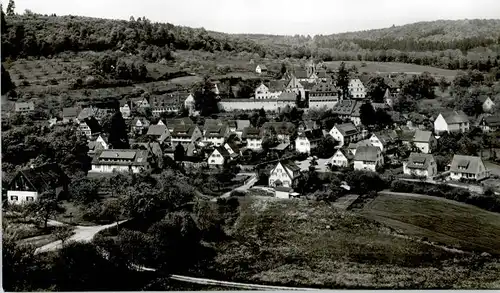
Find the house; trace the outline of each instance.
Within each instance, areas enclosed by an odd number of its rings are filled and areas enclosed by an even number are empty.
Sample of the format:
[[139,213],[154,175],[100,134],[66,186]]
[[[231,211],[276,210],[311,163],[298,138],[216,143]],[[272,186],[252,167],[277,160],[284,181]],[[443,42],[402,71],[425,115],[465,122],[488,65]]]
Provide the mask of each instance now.
[[78,121],[82,121],[86,119],[91,117],[95,117],[99,109],[91,106],[89,107],[84,107],[79,113],[77,119]]
[[277,99],[283,92],[283,88],[279,89],[276,88],[277,81],[274,81],[274,83],[272,82],[274,85],[273,90],[265,85],[263,83],[256,88],[254,98],[257,99]]
[[158,124],[156,125],[150,125],[147,132],[147,136],[152,138],[159,142],[160,144],[164,143],[166,139],[170,137],[170,133],[166,125],[162,124]]
[[203,135],[199,127],[193,124],[186,124],[182,125],[176,125],[171,133],[171,145],[175,148],[179,143],[185,147],[191,143],[194,143],[202,139]]
[[206,144],[210,143],[216,146],[222,146],[224,143],[226,138],[230,133],[227,123],[222,123],[224,124],[214,125],[210,125],[206,127],[204,127],[203,136],[204,136],[203,141]]
[[384,94],[383,101],[384,99],[384,102],[388,107],[393,108],[394,106],[395,99],[393,95],[391,93],[389,89],[390,88],[387,88]]
[[307,73],[307,71],[301,68],[295,68],[293,75],[298,81],[303,82],[308,82],[309,80],[309,75],[311,75]]
[[432,154],[416,153],[412,152],[409,157],[407,161],[403,162],[403,170],[404,174],[408,175],[417,176],[422,176],[428,178],[432,178],[437,175],[437,165],[435,160]]
[[334,85],[325,82],[321,82],[314,85],[313,87],[309,92],[309,109],[318,109],[323,108],[332,109],[336,106],[339,101],[339,97],[338,92]]
[[139,173],[150,169],[149,157],[149,153],[147,150],[131,149],[108,149],[106,150],[98,150],[94,156],[91,164],[92,166],[89,172],[96,173],[112,173],[113,171]]
[[306,95],[305,94],[305,88],[295,76],[292,76],[287,85],[286,84],[285,92],[293,92],[297,95],[299,95],[301,99],[304,99]]
[[420,130],[416,130],[414,135],[412,139],[412,141],[415,145],[420,151],[421,152],[426,154],[431,153],[437,144],[437,141],[433,134],[429,131]]
[[294,124],[290,122],[265,122],[262,126],[262,132],[263,136],[270,135],[274,132],[276,135],[277,140],[280,142],[290,143],[290,138],[293,134],[294,133],[296,128]]
[[120,106],[119,110],[121,113],[123,118],[126,119],[130,118],[131,114],[131,107],[129,103],[126,99],[122,99],[121,101],[120,99]]
[[230,159],[234,159],[241,155],[241,150],[233,143],[225,143],[223,147],[226,149],[229,154],[229,156],[232,158]]
[[14,111],[17,113],[26,114],[30,113],[34,111],[34,103],[30,101],[31,102],[15,102]]
[[77,122],[78,121],[77,119],[78,115],[81,110],[79,107],[69,107],[67,108],[63,108],[62,113],[62,122],[65,123]]
[[354,170],[366,170],[376,172],[377,168],[384,166],[384,160],[381,149],[377,147],[373,146],[359,146],[356,150],[354,158]]
[[236,134],[241,140],[241,137],[243,133],[244,128],[251,126],[250,125],[250,121],[248,120],[229,120],[228,123],[230,132],[232,133],[236,133]]
[[95,117],[90,117],[83,120],[79,123],[79,128],[80,132],[84,134],[89,138],[93,135],[95,135],[101,133],[101,127],[99,123]]
[[349,82],[348,86],[349,94],[352,98],[357,99],[364,99],[366,96],[366,89],[365,87],[359,78],[355,79],[351,79]]
[[330,131],[329,133],[335,140],[339,142],[338,148],[339,147],[343,147],[341,146],[347,145],[352,142],[355,142],[359,140],[361,136],[361,134],[353,123],[349,122],[349,123],[338,124],[333,127]]
[[188,117],[183,117],[185,118],[171,119],[167,119],[165,124],[170,132],[173,132],[174,128],[179,125],[194,125],[194,122]]
[[348,167],[352,164],[353,156],[349,151],[341,149],[338,149],[329,161],[330,162],[332,166],[343,167]]
[[494,110],[495,104],[495,103],[490,97],[484,96],[480,96],[479,99],[482,104],[482,108],[485,113],[490,113]]
[[298,128],[298,132],[303,132],[307,130],[312,130],[320,128],[317,122],[313,120],[301,120],[299,123]]
[[489,177],[490,173],[485,166],[481,158],[476,156],[454,155],[451,164],[450,169],[450,173],[449,178],[453,180],[458,180],[463,179],[474,180],[479,181],[488,177]]
[[88,145],[89,148],[88,155],[92,157],[95,153],[99,150],[109,149],[109,145],[107,139],[103,136],[100,133],[95,140],[89,140]]
[[147,98],[143,96],[143,97],[136,98],[132,100],[133,103],[135,107],[140,108],[150,108],[150,104]]
[[498,115],[486,116],[482,115],[478,121],[478,127],[480,127],[483,132],[494,132],[500,129],[500,114],[496,114]]
[[323,133],[321,129],[316,129],[314,130],[310,130],[303,132],[297,136],[296,140],[295,141],[295,149],[300,153],[308,153],[308,154],[317,147],[319,142],[324,138]]
[[231,158],[230,154],[227,149],[221,146],[217,146],[214,150],[208,159],[208,165],[211,166],[222,166],[227,162],[231,160]]
[[268,70],[266,66],[262,64],[260,64],[256,66],[256,70],[255,68],[256,73],[260,74],[267,73]]
[[275,167],[271,170],[269,178],[269,187],[286,187],[291,188],[296,187],[298,179],[301,176],[300,169],[295,163],[291,162],[287,162],[279,161]]
[[190,93],[186,99],[185,99],[184,103],[184,107],[189,110],[190,113],[195,110],[195,100],[193,95],[191,94]]
[[277,112],[279,112],[287,106],[291,108],[295,107],[297,106],[296,101],[297,103],[297,95],[293,92],[284,92],[280,94],[276,100]]
[[380,132],[373,133],[371,137],[369,139],[372,146],[375,146],[380,148],[382,152],[386,152],[396,146],[397,136],[398,135],[394,132],[388,131],[378,131]]
[[132,120],[131,124],[131,128],[132,132],[138,134],[142,134],[149,128],[150,124],[150,123],[146,118],[142,117],[136,117]]
[[369,139],[365,139],[357,142],[353,142],[349,143],[348,147],[347,148],[349,153],[353,155],[354,156],[358,147],[361,146],[372,146],[372,144],[370,140]]
[[358,119],[354,119],[354,122],[352,116],[357,106],[358,110],[361,104],[357,101],[353,100],[340,100],[332,109],[332,113],[336,115],[341,119],[349,119],[358,125],[360,124],[360,120]]
[[247,148],[255,151],[258,150],[262,149],[262,145],[263,137],[261,134],[261,130],[256,128],[250,127],[246,127],[243,132],[242,137],[242,139],[246,141],[246,146]]
[[440,133],[447,132],[465,132],[469,130],[470,126],[469,120],[463,111],[452,111],[450,112],[440,113],[434,122],[434,129],[435,133],[439,135]]
[[9,204],[22,204],[36,201],[45,191],[54,191],[58,199],[63,193],[67,193],[68,189],[69,179],[57,164],[51,163],[53,164],[47,164],[37,167],[19,170],[7,186],[7,200]]
[[180,96],[177,92],[173,94],[161,95],[153,95],[149,97],[149,102],[153,116],[157,117],[164,113],[175,113],[179,112],[181,105]]

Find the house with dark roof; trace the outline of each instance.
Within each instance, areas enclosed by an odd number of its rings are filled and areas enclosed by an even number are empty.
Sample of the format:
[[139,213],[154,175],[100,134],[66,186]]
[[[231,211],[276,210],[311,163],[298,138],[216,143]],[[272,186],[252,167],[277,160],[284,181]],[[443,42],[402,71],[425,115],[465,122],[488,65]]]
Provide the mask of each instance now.
[[109,144],[107,138],[106,139],[103,135],[99,134],[96,138],[88,141],[88,147],[89,149],[88,154],[91,158],[98,150],[102,150],[109,149]]
[[306,95],[305,94],[305,89],[304,87],[298,79],[294,76],[292,76],[290,80],[288,82],[285,89],[285,92],[293,92],[297,95],[300,95],[301,99],[304,99]]
[[396,132],[392,131],[380,131],[372,134],[372,135],[369,139],[372,145],[380,148],[382,152],[386,152],[391,149],[397,147],[397,141],[398,137]]
[[351,119],[353,113],[355,109],[356,105],[361,104],[357,101],[353,100],[340,100],[332,109],[332,113],[337,115],[342,119]]
[[227,149],[222,146],[217,146],[214,150],[208,159],[208,165],[211,166],[222,166],[226,163],[232,159],[230,154]]
[[306,70],[305,70],[301,68],[295,68],[294,71],[293,76],[299,80],[300,81],[309,81],[309,76]]
[[246,127],[243,132],[242,136],[242,140],[247,142],[246,143],[246,148],[256,151],[257,150],[261,150],[262,148],[263,135],[260,129],[252,127]]
[[31,102],[15,102],[14,107],[14,111],[18,113],[25,114],[26,114],[30,113],[34,111],[34,103],[30,101]]
[[135,117],[131,122],[131,131],[134,133],[138,134],[142,134],[146,132],[150,125],[150,121],[148,120],[144,117]]
[[495,103],[490,97],[486,96],[480,96],[479,99],[482,105],[482,108],[485,113],[490,113],[494,110],[495,104]]
[[209,125],[205,127],[204,128],[203,133],[204,139],[203,137],[203,142],[206,144],[212,144],[216,146],[222,146],[224,143],[226,138],[229,136],[230,132],[227,123],[222,123],[220,124]]
[[295,141],[295,149],[300,153],[311,153],[312,150],[316,149],[320,141],[324,138],[322,129],[313,129],[315,130],[310,130],[302,132],[297,137]]
[[229,129],[231,133],[236,133],[239,138],[242,136],[244,128],[250,126],[250,121],[248,120],[229,120],[228,123]]
[[166,125],[162,124],[158,124],[156,125],[150,125],[149,127],[146,135],[157,141],[161,144],[162,144],[170,137],[170,133]]
[[478,125],[482,130],[482,131],[487,133],[490,132],[494,132],[500,129],[500,114],[495,114],[497,115],[491,115],[487,116],[483,115],[478,119]]
[[354,156],[358,147],[361,146],[372,146],[372,144],[370,140],[369,139],[365,139],[357,142],[351,142],[347,147],[348,152]]
[[437,141],[431,131],[420,130],[416,130],[411,140],[419,150],[423,153],[428,154],[426,153],[431,153],[434,148],[436,147],[437,143]]
[[463,111],[450,111],[448,112],[440,113],[434,122],[434,130],[437,135],[444,132],[467,132],[470,128],[469,118],[467,116]]
[[354,157],[348,150],[344,149],[338,149],[329,161],[329,162],[332,166],[343,167],[348,167],[353,164],[353,159]]
[[64,173],[60,167],[55,162],[37,167],[24,169],[17,172],[13,179],[9,183],[7,187],[7,200],[9,204],[22,204],[36,201],[43,192],[54,191],[57,198],[68,191],[69,178]]
[[79,107],[69,107],[67,108],[63,108],[62,113],[62,123],[64,123],[77,122],[78,115],[81,110]]
[[450,165],[450,173],[449,178],[452,180],[458,180],[463,179],[479,181],[489,177],[490,173],[484,164],[481,158],[476,156],[454,155],[452,161]]
[[92,116],[83,120],[79,123],[79,131],[84,134],[89,138],[94,135],[100,134],[102,130],[100,125],[96,118]]
[[194,125],[194,122],[188,117],[184,117],[182,118],[170,119],[166,119],[166,123],[165,123],[169,131],[172,132],[176,126],[183,125]]
[[364,170],[376,172],[377,168],[384,166],[384,159],[380,148],[373,146],[359,146],[356,150],[354,158],[354,170]]
[[89,172],[96,173],[112,173],[113,171],[139,173],[150,169],[149,157],[149,153],[147,150],[131,149],[108,149],[106,150],[98,150],[94,156],[91,164],[92,166]]
[[171,144],[174,149],[179,143],[185,147],[191,143],[201,142],[203,136],[202,132],[197,125],[191,124],[183,124],[185,125],[180,124],[180,125],[175,126],[171,134]]
[[300,169],[296,164],[290,161],[284,162],[286,161],[279,161],[275,167],[271,170],[269,178],[269,187],[283,187],[292,188],[296,187],[299,177],[301,176]]
[[268,70],[266,65],[262,64],[258,64],[260,65],[257,65],[255,70],[256,72],[256,73],[260,74],[267,73]]
[[347,145],[352,142],[355,142],[361,139],[361,134],[354,124],[351,122],[348,123],[338,124],[333,127],[330,131],[329,133],[335,140],[339,142],[339,147],[341,147],[345,145]]
[[149,102],[153,116],[157,117],[164,113],[175,113],[179,112],[182,104],[181,97],[181,93],[169,93],[171,94],[159,95],[153,95],[149,97]]
[[422,176],[427,178],[431,178],[437,175],[437,165],[435,160],[432,154],[416,153],[412,152],[409,157],[407,161],[403,162],[403,170],[404,174],[414,176]]
[[352,98],[357,99],[364,99],[366,96],[366,89],[363,83],[359,78],[355,78],[350,80],[348,86],[349,93]]

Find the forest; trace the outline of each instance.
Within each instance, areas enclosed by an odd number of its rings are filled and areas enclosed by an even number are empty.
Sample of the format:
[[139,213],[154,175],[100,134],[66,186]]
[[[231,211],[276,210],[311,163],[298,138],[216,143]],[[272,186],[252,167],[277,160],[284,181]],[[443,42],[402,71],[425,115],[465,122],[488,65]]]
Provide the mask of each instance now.
[[243,52],[256,53],[261,56],[273,59],[294,58],[312,58],[325,61],[350,60],[410,63],[456,70],[476,69],[486,73],[498,66],[500,55],[500,22],[496,20],[470,20],[425,22],[384,29],[332,35],[303,36],[233,35],[208,31],[203,28],[191,28],[178,26],[168,23],[153,23],[145,17],[130,17],[130,21],[103,19],[75,16],[42,15],[27,11],[23,14],[2,13],[2,60],[42,56],[49,57],[65,51],[93,51],[98,52],[111,50],[140,55],[146,60],[153,62],[171,59],[171,52],[177,50],[198,50],[210,52],[230,52],[235,54]]

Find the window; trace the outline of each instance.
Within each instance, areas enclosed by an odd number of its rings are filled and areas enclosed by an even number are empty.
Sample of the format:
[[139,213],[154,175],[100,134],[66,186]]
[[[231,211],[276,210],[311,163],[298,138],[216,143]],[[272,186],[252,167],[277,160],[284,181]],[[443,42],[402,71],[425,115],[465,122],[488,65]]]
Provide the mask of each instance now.
[[213,159],[212,158],[211,163],[215,163],[215,160]]
[[18,196],[11,196],[11,200],[14,201],[18,201]]
[[30,196],[29,196],[25,199],[29,202],[33,202],[34,201],[34,197]]

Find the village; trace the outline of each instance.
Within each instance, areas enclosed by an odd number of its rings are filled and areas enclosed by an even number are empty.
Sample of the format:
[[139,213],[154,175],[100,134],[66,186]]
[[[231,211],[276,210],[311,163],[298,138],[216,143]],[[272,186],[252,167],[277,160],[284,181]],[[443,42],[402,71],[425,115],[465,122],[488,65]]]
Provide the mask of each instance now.
[[[146,96],[130,100],[113,100],[64,108],[58,118],[48,120],[49,127],[58,124],[76,124],[81,135],[87,138],[91,165],[89,177],[122,172],[140,173],[149,171],[161,161],[170,160],[186,168],[202,169],[209,173],[221,172],[228,166],[235,166],[239,171],[232,175],[244,180],[246,189],[252,187],[248,182],[261,186],[272,196],[281,198],[304,197],[297,188],[303,174],[312,170],[322,173],[356,170],[375,172],[396,178],[410,181],[416,179],[437,184],[444,182],[482,193],[489,185],[498,194],[498,171],[491,172],[480,156],[453,154],[451,160],[439,166],[433,154],[438,147],[442,135],[448,133],[466,133],[477,127],[483,133],[492,133],[500,129],[500,117],[495,111],[495,102],[488,97],[482,101],[483,112],[476,121],[461,111],[451,110],[434,117],[424,117],[399,113],[393,109],[400,95],[400,89],[390,76],[383,76],[386,86],[381,103],[372,101],[360,76],[355,75],[347,80],[346,93],[339,86],[339,71],[327,73],[322,64],[309,60],[305,66],[288,69],[280,80],[261,81],[250,98],[221,98],[217,81],[209,81],[212,93],[216,97],[219,113],[200,119],[200,112],[193,93],[172,93],[161,96]],[[130,149],[117,149],[108,142],[108,134],[103,129],[103,123],[117,113],[126,121]],[[23,184],[24,180],[17,175],[7,189],[7,201],[13,205],[37,200],[38,193]],[[307,115],[316,111],[335,119],[327,129]],[[15,106],[15,113],[28,114],[34,110],[33,102],[17,102]],[[370,119],[365,116],[391,117],[380,127],[362,124]],[[256,75],[267,76],[267,66],[259,63],[255,68]],[[50,168],[43,166],[21,172],[28,173],[47,172]],[[264,168],[267,174],[260,176]],[[342,187],[349,191],[348,185]]]

